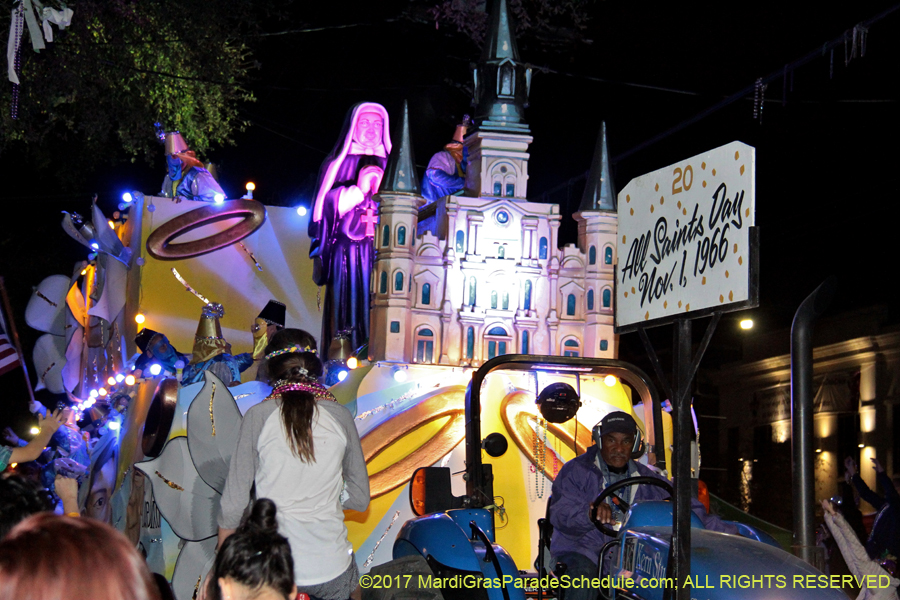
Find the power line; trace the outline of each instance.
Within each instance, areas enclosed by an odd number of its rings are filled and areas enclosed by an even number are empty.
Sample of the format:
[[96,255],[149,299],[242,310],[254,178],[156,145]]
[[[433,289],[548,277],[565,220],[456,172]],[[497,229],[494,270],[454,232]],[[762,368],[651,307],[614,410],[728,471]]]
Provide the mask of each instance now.
[[[817,58],[821,57],[841,44],[846,44],[848,39],[847,30],[838,37],[811,51],[803,57],[787,64],[782,68],[758,79],[753,83],[694,116],[651,138],[627,151],[611,158],[611,162],[618,162],[695,123],[731,104],[752,94],[759,88],[779,78],[785,79],[789,73]],[[851,31],[866,30],[873,24],[883,19],[900,8],[899,3],[877,15],[856,25]]]

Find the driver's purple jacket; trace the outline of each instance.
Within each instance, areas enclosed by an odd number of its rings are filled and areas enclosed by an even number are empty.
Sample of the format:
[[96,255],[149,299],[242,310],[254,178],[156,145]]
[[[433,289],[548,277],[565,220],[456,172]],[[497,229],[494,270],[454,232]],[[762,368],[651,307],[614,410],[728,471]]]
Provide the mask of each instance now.
[[[550,521],[554,529],[550,546],[551,554],[555,557],[568,552],[576,552],[596,563],[603,545],[612,539],[597,530],[589,517],[590,505],[606,486],[601,470],[596,466],[598,447],[594,444],[583,454],[567,462],[559,472],[553,484],[550,511]],[[702,504],[692,497],[692,510],[702,521],[707,529],[726,533],[737,534],[738,530],[734,524],[724,522],[716,516],[707,514]],[[634,502],[666,499],[670,495],[662,488],[644,484],[638,486],[633,498]],[[655,477],[665,481],[663,477],[641,463],[630,460],[627,471],[632,472],[635,468],[641,476]]]

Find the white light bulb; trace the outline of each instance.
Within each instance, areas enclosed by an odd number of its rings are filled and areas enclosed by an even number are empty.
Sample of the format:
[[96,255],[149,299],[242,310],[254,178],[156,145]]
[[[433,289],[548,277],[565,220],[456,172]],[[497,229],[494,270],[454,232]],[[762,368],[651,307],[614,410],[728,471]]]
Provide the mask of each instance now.
[[223,203],[225,199],[225,195],[221,193],[216,193],[214,196],[214,202],[217,204],[221,204]]
[[298,215],[302,217],[307,215],[308,211],[308,210],[305,206],[301,205],[296,208]]
[[151,374],[155,376],[160,374],[162,370],[162,367],[158,364],[155,363],[150,366],[149,370]]

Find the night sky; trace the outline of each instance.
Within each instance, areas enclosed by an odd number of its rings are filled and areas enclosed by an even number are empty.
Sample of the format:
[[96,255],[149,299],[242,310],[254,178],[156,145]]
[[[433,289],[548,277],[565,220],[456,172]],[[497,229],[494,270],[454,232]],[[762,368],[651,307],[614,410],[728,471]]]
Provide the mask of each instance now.
[[[892,264],[898,235],[898,59],[900,55],[900,9],[869,26],[864,55],[845,64],[845,44],[787,72],[784,67],[892,7],[884,2],[826,4],[770,2],[736,3],[631,3],[604,1],[589,3],[588,44],[543,43],[528,33],[518,38],[520,57],[536,67],[527,117],[534,139],[529,167],[529,199],[560,203],[566,220],[578,204],[601,121],[606,120],[615,186],[620,190],[634,177],[737,139],[757,148],[756,217],[761,236],[760,308],[749,311],[761,331],[787,327],[801,300],[831,273],[841,278],[831,313],[879,304],[898,309]],[[266,35],[254,53],[260,64],[249,87],[258,99],[241,110],[250,126],[236,137],[236,146],[212,151],[206,158],[219,163],[223,187],[232,197],[241,195],[245,181],[254,180],[259,201],[277,205],[308,204],[320,163],[336,141],[346,109],[361,100],[381,102],[397,117],[403,99],[409,100],[413,147],[421,168],[451,135],[455,124],[469,108],[470,65],[481,53],[477,45],[450,26],[405,17],[424,14],[427,3],[387,2],[333,2],[312,8],[309,2],[296,3],[286,20],[265,24],[268,33],[321,28],[317,31]],[[53,273],[68,273],[85,252],[59,228],[60,209],[88,213],[90,193],[98,192],[101,207],[109,213],[127,188],[157,193],[164,173],[162,148],[156,163],[118,166],[88,175],[85,187],[72,193],[56,188],[50,176],[8,155],[3,168],[12,191],[0,253],[0,273],[6,276],[15,306],[22,313],[32,286]],[[634,151],[648,140],[696,116],[771,73],[779,73],[766,89],[760,118],[754,119],[753,92],[648,147]],[[726,315],[712,343],[722,350],[711,354],[713,363],[737,359],[736,315]],[[637,361],[641,352],[635,333],[623,337],[623,351]],[[16,318],[29,349],[38,333],[26,330],[21,314]],[[563,242],[574,242],[574,221],[563,227]],[[662,345],[670,344],[666,327],[655,338]],[[698,339],[704,324],[694,326]]]

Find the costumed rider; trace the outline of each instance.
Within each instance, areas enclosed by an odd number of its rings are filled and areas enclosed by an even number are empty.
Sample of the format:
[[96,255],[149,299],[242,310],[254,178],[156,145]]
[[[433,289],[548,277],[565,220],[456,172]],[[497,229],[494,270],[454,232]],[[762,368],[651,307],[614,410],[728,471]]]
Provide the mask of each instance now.
[[148,328],[143,328],[135,338],[135,344],[142,353],[134,363],[135,372],[141,371],[141,375],[153,364],[159,364],[163,372],[175,373],[189,363],[190,357],[177,351],[165,335]]
[[391,147],[388,112],[378,103],[360,103],[352,108],[344,124],[341,137],[321,167],[316,197],[308,230],[311,242],[310,256],[313,260],[313,280],[317,286],[326,286],[320,346],[326,349],[337,332],[350,331],[351,347],[358,348],[369,339],[369,282],[374,259],[374,238],[377,219],[377,204],[373,197],[378,191]]
[[[593,430],[594,445],[564,465],[553,483],[550,510],[550,521],[554,529],[551,540],[552,566],[561,561],[567,566],[566,575],[575,578],[581,576],[590,578],[597,577],[599,572],[598,561],[602,547],[612,539],[599,531],[590,519],[591,506],[596,497],[608,486],[624,479],[641,476],[665,478],[650,468],[632,459],[638,432],[637,424],[632,416],[622,411],[609,413]],[[665,499],[669,497],[668,492],[659,487],[648,485],[638,485],[623,488],[615,494],[627,503]],[[699,500],[692,498],[692,509],[701,519],[707,529],[728,533],[738,534],[737,527],[707,513]],[[607,526],[623,522],[625,517],[610,497],[596,508],[596,519]],[[595,600],[597,589],[572,589],[566,592],[567,600]]]
[[253,357],[251,353],[231,355],[231,346],[223,337],[219,319],[225,316],[222,304],[212,302],[203,307],[197,330],[190,364],[184,369],[181,382],[183,387],[203,380],[203,371],[209,370],[228,386],[241,384],[241,373],[253,364]]
[[468,160],[468,148],[462,145],[468,128],[472,123],[470,115],[464,115],[463,122],[457,126],[451,142],[447,143],[442,150],[432,156],[426,170],[422,185],[422,195],[430,203],[446,196],[460,193],[465,187],[466,175]]
[[217,195],[222,201],[226,198],[225,193],[213,176],[196,157],[195,152],[189,149],[182,135],[177,131],[163,133],[159,128],[157,132],[164,145],[168,171],[162,187],[161,196],[171,198],[181,197],[196,201],[215,202]]
[[255,381],[268,381],[265,366],[265,350],[275,334],[285,328],[286,316],[286,305],[276,300],[270,300],[255,320],[252,329],[252,333],[254,341],[253,354],[254,363],[257,367]]

